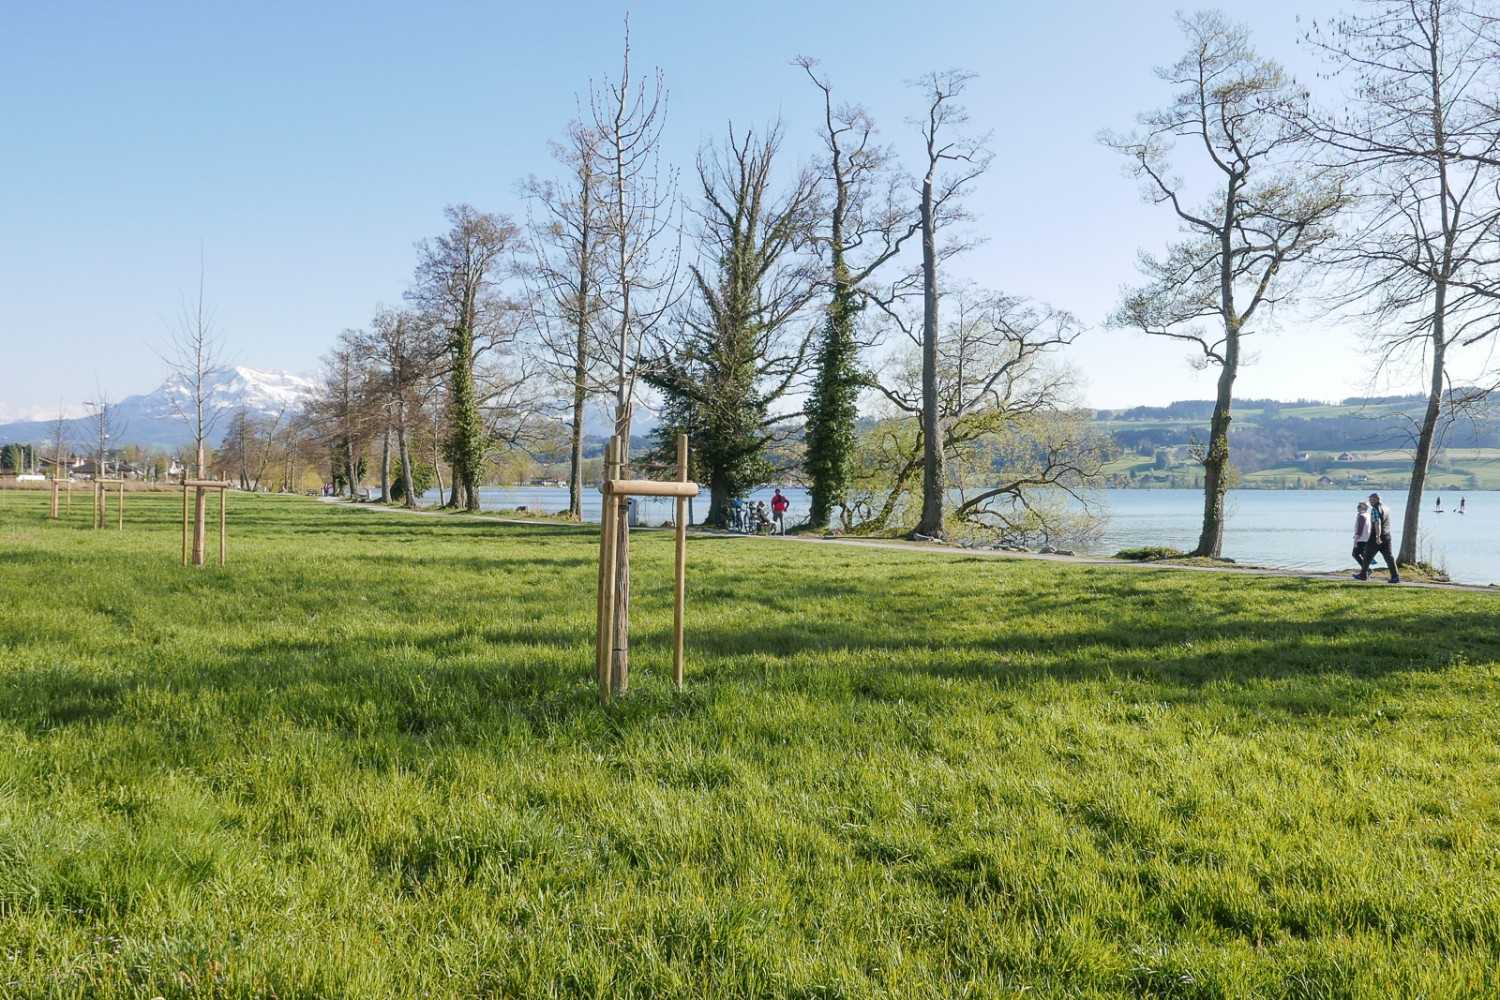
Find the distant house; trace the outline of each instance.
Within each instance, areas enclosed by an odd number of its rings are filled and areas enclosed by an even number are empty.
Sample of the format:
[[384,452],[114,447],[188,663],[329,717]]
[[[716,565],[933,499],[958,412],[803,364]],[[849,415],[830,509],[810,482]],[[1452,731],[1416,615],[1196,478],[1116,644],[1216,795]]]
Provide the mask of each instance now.
[[1295,461],[1304,462],[1310,459],[1310,453],[1304,451],[1295,453]]
[[1349,462],[1354,460],[1354,456],[1350,453],[1346,451],[1341,453],[1337,456],[1336,461],[1343,462]]
[[1316,482],[1318,486],[1333,486],[1335,481],[1326,475],[1324,475],[1319,477]]

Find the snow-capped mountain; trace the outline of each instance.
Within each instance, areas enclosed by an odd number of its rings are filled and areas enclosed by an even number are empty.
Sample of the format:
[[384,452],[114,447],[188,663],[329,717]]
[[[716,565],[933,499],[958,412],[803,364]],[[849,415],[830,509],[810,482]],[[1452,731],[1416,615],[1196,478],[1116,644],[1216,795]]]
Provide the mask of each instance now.
[[[314,376],[283,371],[267,371],[235,365],[219,373],[209,384],[209,394],[216,406],[237,410],[242,406],[253,416],[273,417],[290,412],[315,388]],[[119,404],[122,408],[136,404],[141,417],[152,420],[182,420],[182,414],[192,412],[192,389],[186,380],[173,378],[148,395],[128,397]]]
[[[215,444],[221,441],[233,413],[243,406],[251,416],[269,418],[290,415],[316,387],[316,374],[258,370],[240,365],[225,369],[209,382],[211,406],[221,412],[210,434]],[[157,448],[177,448],[192,442],[192,428],[183,415],[192,413],[192,394],[185,381],[173,378],[150,393],[132,395],[109,405],[109,419],[114,428],[111,441]],[[26,420],[0,424],[0,442],[43,443],[53,439],[55,421]],[[96,434],[91,416],[68,419],[67,440],[81,445]]]

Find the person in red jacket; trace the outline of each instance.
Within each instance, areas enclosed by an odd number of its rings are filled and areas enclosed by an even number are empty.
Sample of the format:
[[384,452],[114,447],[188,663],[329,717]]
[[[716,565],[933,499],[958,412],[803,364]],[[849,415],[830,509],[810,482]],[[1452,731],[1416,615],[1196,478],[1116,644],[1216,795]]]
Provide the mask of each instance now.
[[771,502],[774,523],[773,528],[773,533],[785,534],[785,528],[784,515],[789,506],[789,501],[778,488],[774,492]]

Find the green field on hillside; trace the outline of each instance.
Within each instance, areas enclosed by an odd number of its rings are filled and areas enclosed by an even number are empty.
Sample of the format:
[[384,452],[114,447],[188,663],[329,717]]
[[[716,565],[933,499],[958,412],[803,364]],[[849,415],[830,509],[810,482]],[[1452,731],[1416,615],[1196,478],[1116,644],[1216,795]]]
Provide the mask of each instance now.
[[5,493],[0,512],[0,997],[1285,997],[1500,996],[1500,595],[1129,566],[1093,566],[713,535],[690,538],[687,690],[669,686],[671,535],[636,535],[632,692],[602,711],[591,680],[595,528],[411,516],[280,497],[231,495],[228,567],[180,568],[179,504],[171,495],[131,496],[125,531],[89,531],[86,512],[49,522],[41,494]]

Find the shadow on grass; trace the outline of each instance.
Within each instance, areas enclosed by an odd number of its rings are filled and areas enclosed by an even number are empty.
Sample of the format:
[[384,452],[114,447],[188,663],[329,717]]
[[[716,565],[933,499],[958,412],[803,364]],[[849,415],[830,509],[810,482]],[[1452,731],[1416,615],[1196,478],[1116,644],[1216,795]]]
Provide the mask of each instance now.
[[[1163,697],[1202,697],[1206,685],[1232,682],[1213,697],[1292,712],[1339,711],[1336,700],[1245,685],[1256,680],[1363,678],[1500,659],[1500,641],[1486,599],[1346,587],[1347,596],[1325,599],[1337,583],[1251,577],[1233,589],[1184,586],[1184,578],[1111,567],[1041,569],[990,560],[952,559],[934,575],[931,556],[843,551],[799,546],[796,561],[780,541],[746,550],[746,540],[697,536],[692,543],[688,621],[689,693],[670,693],[654,667],[625,702],[601,714],[592,681],[592,632],[559,626],[557,592],[527,593],[528,579],[573,572],[582,584],[573,611],[592,607],[593,560],[586,549],[547,558],[505,549],[505,540],[592,545],[597,526],[528,526],[434,519],[431,533],[486,549],[381,549],[383,541],[411,542],[414,521],[374,512],[314,510],[308,519],[271,518],[264,523],[281,533],[317,532],[349,543],[351,578],[407,567],[440,566],[463,576],[491,572],[514,577],[509,618],[434,627],[414,622],[376,638],[305,630],[290,641],[258,641],[252,634],[189,664],[125,639],[136,620],[127,616],[118,623],[119,649],[109,649],[110,674],[64,665],[7,670],[0,717],[33,732],[106,723],[132,704],[172,698],[209,704],[229,720],[246,725],[276,712],[302,727],[338,733],[354,741],[376,737],[482,744],[498,732],[571,730],[606,741],[664,714],[699,712],[722,684],[801,691],[832,700],[912,701],[948,697],[934,686],[917,691],[912,677],[1012,688],[1039,683],[1133,679],[1159,686]],[[634,593],[636,663],[663,663],[670,640],[668,546],[649,547]],[[253,583],[224,574],[172,577],[163,593],[223,588],[225,601]],[[372,605],[385,622],[401,623],[401,599]],[[484,599],[458,592],[453,600]]]

